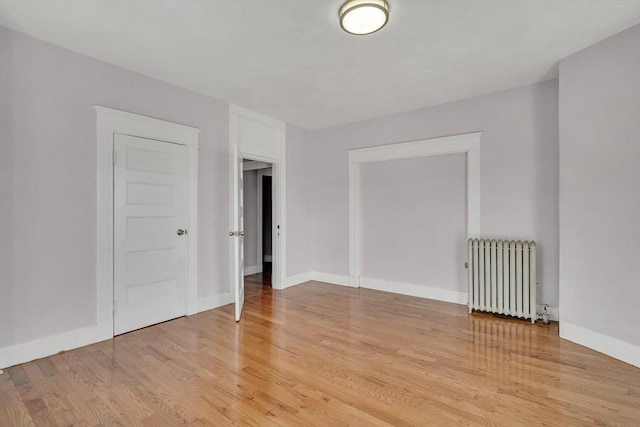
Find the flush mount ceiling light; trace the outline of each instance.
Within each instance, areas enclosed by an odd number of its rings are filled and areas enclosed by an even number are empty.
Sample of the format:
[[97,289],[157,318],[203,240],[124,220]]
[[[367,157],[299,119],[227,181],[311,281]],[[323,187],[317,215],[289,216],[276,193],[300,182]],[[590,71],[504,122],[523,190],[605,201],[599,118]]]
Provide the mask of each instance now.
[[349,33],[357,35],[363,35],[370,34],[379,30],[385,26],[388,20],[389,14],[389,6],[387,0],[347,0],[339,10],[340,24],[343,30]]

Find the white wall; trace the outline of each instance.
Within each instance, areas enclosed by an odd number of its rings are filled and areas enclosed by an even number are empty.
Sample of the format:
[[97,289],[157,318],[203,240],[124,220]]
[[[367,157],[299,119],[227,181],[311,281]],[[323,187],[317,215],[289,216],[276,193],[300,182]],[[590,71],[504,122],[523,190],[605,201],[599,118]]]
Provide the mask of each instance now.
[[244,256],[245,274],[254,274],[259,266],[261,272],[262,265],[261,261],[259,262],[257,258],[258,232],[257,228],[258,214],[257,198],[258,194],[258,175],[256,170],[244,171],[243,179],[244,227],[245,234],[244,239]]
[[361,247],[362,277],[388,281],[388,289],[393,290],[395,286],[393,282],[466,292],[467,288],[464,264],[467,257],[466,210],[466,154],[453,154],[418,158],[367,163],[361,165]]
[[640,239],[640,24],[560,61],[560,300],[562,311],[560,330],[561,336],[640,366]]
[[[291,224],[306,221],[306,238],[300,242],[292,238],[290,252],[307,250],[308,264],[299,263],[309,270],[344,277],[349,273],[348,222],[348,173],[347,150],[351,149],[481,131],[481,235],[493,237],[537,240],[539,247],[539,277],[542,287],[538,301],[558,306],[558,137],[557,80],[482,96],[436,107],[334,128],[313,133],[309,144],[289,144],[288,161],[290,165],[305,161],[305,171],[297,176],[300,181],[295,183],[305,207],[296,206],[288,213]],[[307,242],[313,242],[313,248],[302,248]]]
[[198,296],[209,302],[224,301],[217,296],[229,291],[228,258],[228,104],[69,51],[0,27],[0,348],[83,328],[96,323],[96,114],[91,105],[97,104],[201,128],[199,156],[199,279]]

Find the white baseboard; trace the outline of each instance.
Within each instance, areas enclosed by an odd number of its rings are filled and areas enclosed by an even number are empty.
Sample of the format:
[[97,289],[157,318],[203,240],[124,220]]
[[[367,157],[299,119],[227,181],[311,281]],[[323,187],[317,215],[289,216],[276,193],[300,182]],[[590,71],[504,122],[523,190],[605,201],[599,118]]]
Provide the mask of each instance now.
[[[107,331],[96,326],[92,326],[84,328],[70,331],[34,340],[29,342],[17,344],[2,348],[0,348],[0,369],[1,369],[52,355],[62,351],[66,351],[109,339],[113,338],[113,331],[110,327]],[[198,298],[198,312],[204,311],[223,306],[233,302],[234,298],[231,292]]]
[[285,288],[298,285],[310,281],[318,281],[331,284],[343,286],[349,286],[349,276],[336,275],[334,274],[311,271],[291,276],[287,278]]
[[431,299],[459,304],[467,305],[468,297],[467,292],[463,292],[437,288],[414,284],[397,282],[364,277],[360,277],[360,287],[371,289]]
[[640,346],[636,346],[632,344],[571,324],[564,322],[560,322],[560,337],[617,359],[640,368]]
[[349,287],[349,276],[346,276],[326,273],[318,272],[313,271],[312,274],[312,280],[343,286]]
[[97,325],[70,331],[6,347],[0,349],[0,368],[4,368],[49,356],[64,351],[66,351],[113,338],[113,330],[102,330]]
[[209,310],[233,303],[234,303],[235,299],[233,292],[228,292],[223,293],[211,295],[204,297],[198,297],[198,312],[206,311]]
[[244,274],[245,276],[260,273],[262,272],[262,265],[253,265],[255,266],[244,267]]
[[295,286],[309,281],[314,280],[312,276],[313,272],[307,272],[287,277],[285,281],[284,286],[280,289],[285,289],[289,287]]
[[[412,284],[387,281],[383,280],[362,277],[360,280],[360,286],[365,288],[432,299],[466,305],[467,303],[467,293],[435,288]],[[313,280],[348,287],[350,286],[350,280],[349,276],[338,275],[334,274],[311,271],[289,277],[286,282],[286,287],[290,287]]]

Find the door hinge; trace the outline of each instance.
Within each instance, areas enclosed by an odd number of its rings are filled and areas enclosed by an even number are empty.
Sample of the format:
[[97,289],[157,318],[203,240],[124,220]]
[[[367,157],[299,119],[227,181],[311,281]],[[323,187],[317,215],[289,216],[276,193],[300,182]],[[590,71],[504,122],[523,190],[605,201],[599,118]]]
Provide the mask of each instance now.
[[112,164],[115,165],[116,165],[117,161],[116,151],[114,151],[116,150],[112,151]]
[[117,304],[114,300],[113,305],[113,313],[115,314],[117,310]]

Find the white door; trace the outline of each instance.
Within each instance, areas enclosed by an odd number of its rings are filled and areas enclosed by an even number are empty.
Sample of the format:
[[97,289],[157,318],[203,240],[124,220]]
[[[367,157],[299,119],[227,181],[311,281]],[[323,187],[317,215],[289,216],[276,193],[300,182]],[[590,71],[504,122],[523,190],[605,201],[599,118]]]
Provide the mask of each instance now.
[[244,302],[244,217],[243,194],[243,159],[241,153],[236,144],[233,149],[232,158],[232,205],[233,209],[230,234],[232,250],[231,280],[235,295],[235,315],[236,321],[239,321],[241,316]]
[[114,335],[119,334],[186,315],[186,254],[187,243],[186,216],[186,151],[185,146],[141,138],[116,134],[114,142]]

